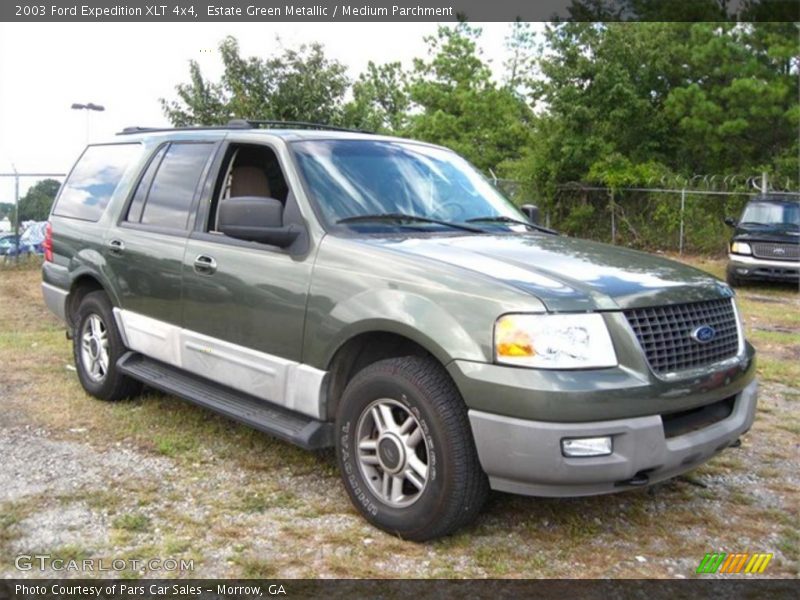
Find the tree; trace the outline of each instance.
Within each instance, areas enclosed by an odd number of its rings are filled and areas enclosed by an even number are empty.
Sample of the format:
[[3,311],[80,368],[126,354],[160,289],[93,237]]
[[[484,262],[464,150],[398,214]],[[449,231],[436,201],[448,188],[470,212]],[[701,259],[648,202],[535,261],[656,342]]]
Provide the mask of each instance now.
[[507,87],[502,87],[493,82],[489,66],[481,59],[477,44],[481,30],[460,22],[456,27],[440,27],[436,35],[427,37],[429,60],[415,59],[409,85],[409,94],[412,106],[406,133],[410,136],[446,146],[465,156],[484,171],[495,169],[506,161],[518,158],[523,147],[528,143],[532,113],[526,103]]
[[48,219],[53,202],[59,190],[61,184],[57,180],[51,179],[45,179],[38,182],[28,190],[26,194],[19,200],[19,221],[44,221]]
[[[507,170],[525,183],[527,195],[538,195],[547,210],[570,224],[568,230],[579,235],[596,235],[597,212],[610,210],[609,195],[572,194],[573,204],[565,203],[564,185],[573,181],[616,189],[634,186],[652,187],[664,178],[689,180],[694,174],[725,176],[740,175],[739,181],[766,171],[783,185],[798,186],[798,130],[800,114],[797,92],[800,48],[794,23],[616,23],[564,23],[546,28],[547,50],[538,64],[542,76],[533,86],[534,97],[542,109],[533,123],[533,142]],[[649,197],[615,194],[617,223],[639,243],[670,233],[677,224],[671,197]],[[721,217],[726,209],[724,202],[701,203],[691,217],[709,250],[725,235]]]
[[341,122],[343,102],[349,83],[344,65],[325,56],[323,47],[319,44],[303,45],[296,49],[286,49],[281,53],[265,59],[254,57],[242,57],[237,39],[229,36],[220,43],[219,49],[225,72],[218,83],[205,80],[196,61],[190,61],[190,81],[176,86],[178,100],[160,100],[165,115],[175,126],[223,124],[233,118],[306,121],[333,124]]
[[6,202],[0,202],[0,220],[6,217],[12,220],[14,213],[14,204]]
[[352,87],[353,100],[344,107],[344,122],[349,126],[362,129],[387,133],[398,133],[406,126],[410,101],[407,89],[407,76],[399,62],[388,63],[380,66],[370,61],[366,72],[361,74]]
[[565,23],[547,29],[549,52],[539,63],[544,78],[535,87],[536,98],[548,108],[538,122],[535,137],[538,147],[528,151],[528,167],[541,189],[552,191],[553,186],[570,181],[606,182],[603,166],[613,155],[625,160],[615,162],[614,177],[619,177],[619,164],[629,164],[631,177],[638,172],[671,172],[690,177],[695,174],[754,174],[764,169],[786,177],[797,177],[797,129],[800,118],[797,95],[798,55],[797,31],[791,24],[669,23]]
[[537,45],[535,33],[531,28],[531,24],[518,19],[512,23],[510,31],[505,40],[506,51],[510,54],[504,63],[505,77],[505,85],[525,99],[530,95],[532,83],[535,79],[536,56],[540,54],[541,50]]

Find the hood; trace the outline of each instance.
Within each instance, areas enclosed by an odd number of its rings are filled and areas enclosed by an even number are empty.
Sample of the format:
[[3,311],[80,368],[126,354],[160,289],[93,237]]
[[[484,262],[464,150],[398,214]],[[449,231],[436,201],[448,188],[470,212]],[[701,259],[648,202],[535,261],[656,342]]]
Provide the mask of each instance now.
[[776,243],[800,243],[800,231],[796,226],[786,225],[749,225],[747,226],[737,225],[733,239],[739,241],[760,241]]
[[454,266],[496,279],[537,297],[552,311],[609,310],[690,302],[732,296],[729,286],[704,272],[664,258],[620,247],[566,237],[536,234],[509,234],[505,235],[478,235],[451,237],[444,236],[360,239],[361,243]]

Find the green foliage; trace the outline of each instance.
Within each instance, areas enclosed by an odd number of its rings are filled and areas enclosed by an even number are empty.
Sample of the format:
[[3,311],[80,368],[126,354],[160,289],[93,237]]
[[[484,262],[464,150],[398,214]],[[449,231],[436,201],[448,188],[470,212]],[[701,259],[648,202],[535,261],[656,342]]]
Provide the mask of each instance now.
[[409,94],[414,107],[406,133],[411,136],[451,148],[468,159],[484,171],[497,168],[506,161],[519,159],[523,147],[529,143],[533,113],[521,98],[510,88],[498,86],[492,79],[488,64],[481,58],[477,45],[480,30],[462,23],[454,27],[440,27],[436,35],[427,37],[429,60],[416,59],[413,72],[410,77]]
[[399,133],[406,127],[410,102],[407,90],[407,76],[399,62],[390,63],[378,66],[370,60],[366,72],[361,74],[352,87],[353,100],[344,106],[344,123],[351,127],[372,131],[390,133]]
[[0,202],[0,219],[7,217],[11,220],[13,220],[14,210],[14,203]]
[[195,61],[190,61],[190,82],[176,85],[178,100],[161,99],[162,108],[170,121],[176,126],[196,124],[223,124],[232,118],[271,119],[336,123],[341,120],[343,99],[349,85],[344,66],[340,62],[326,58],[321,44],[302,45],[297,49],[286,49],[280,54],[264,59],[256,57],[242,58],[237,40],[229,36],[220,43],[219,49],[224,68],[223,76],[219,82],[206,81]]
[[[647,22],[639,23],[563,23],[546,28],[547,50],[539,62],[542,77],[534,84],[533,94],[542,110],[534,124],[534,142],[505,173],[519,179],[546,209],[553,211],[558,189],[570,181],[616,189],[628,187],[660,187],[660,181],[689,180],[694,174],[740,175],[739,182],[764,171],[783,185],[798,186],[798,127],[800,123],[797,88],[800,47],[794,23],[679,23]],[[677,210],[678,195],[646,197],[630,192],[614,195],[621,209],[619,228],[624,242],[647,246],[658,221],[663,234],[675,224],[663,222],[664,216]],[[717,248],[727,235],[720,218],[731,209],[722,199],[695,201],[691,229],[700,245]],[[583,207],[567,221],[576,234],[588,235],[596,224],[597,213],[588,214]],[[590,201],[607,212],[609,194],[571,200],[581,206]],[[655,3],[625,2],[634,11],[656,10]],[[582,2],[582,10],[607,10],[609,2]],[[712,4],[704,4],[702,10],[713,10]]]
[[508,56],[504,63],[505,76],[504,80],[506,87],[525,98],[531,94],[531,87],[535,79],[536,59],[541,53],[542,49],[537,43],[537,39],[530,23],[521,21],[518,19],[511,24],[511,29],[505,40],[506,49]]
[[[51,179],[45,179],[38,182],[28,190],[28,191],[19,201],[19,221],[22,222],[31,220],[36,221],[43,221],[48,219],[53,202],[59,190],[61,184],[57,180]],[[13,204],[12,211],[8,218],[13,219]]]

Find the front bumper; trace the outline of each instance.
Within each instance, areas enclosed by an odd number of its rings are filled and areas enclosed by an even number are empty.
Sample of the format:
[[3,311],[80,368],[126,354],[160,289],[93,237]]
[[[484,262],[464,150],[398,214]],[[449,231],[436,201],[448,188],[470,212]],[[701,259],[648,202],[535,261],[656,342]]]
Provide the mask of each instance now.
[[[753,380],[734,397],[732,410],[729,416],[706,427],[673,437],[667,437],[661,415],[654,415],[606,421],[569,423],[527,420],[474,410],[468,412],[480,461],[493,489],[519,494],[539,496],[577,496],[603,494],[637,487],[630,481],[636,477],[639,482],[656,483],[696,467],[735,442],[753,424],[757,400],[757,382]],[[613,437],[613,453],[607,456],[584,458],[569,458],[561,455],[561,438],[609,436]]]
[[727,268],[728,274],[740,279],[757,280],[790,281],[800,281],[800,261],[762,259],[749,256],[729,254],[729,262]]

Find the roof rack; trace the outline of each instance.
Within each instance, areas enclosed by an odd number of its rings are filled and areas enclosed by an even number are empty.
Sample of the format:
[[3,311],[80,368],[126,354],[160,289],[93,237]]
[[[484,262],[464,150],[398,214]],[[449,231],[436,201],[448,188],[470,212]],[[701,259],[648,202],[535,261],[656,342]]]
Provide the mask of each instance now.
[[227,123],[229,127],[238,128],[257,128],[262,126],[280,128],[297,128],[317,130],[324,130],[361,133],[373,133],[371,132],[357,129],[341,127],[311,122],[299,121],[265,120],[233,119]]
[[208,126],[191,126],[168,128],[146,127],[134,126],[125,128],[116,135],[127,135],[131,134],[176,131],[217,130],[242,129],[254,129],[263,127],[297,129],[322,130],[370,134],[374,132],[362,130],[328,125],[318,123],[299,121],[232,119],[226,125]]

